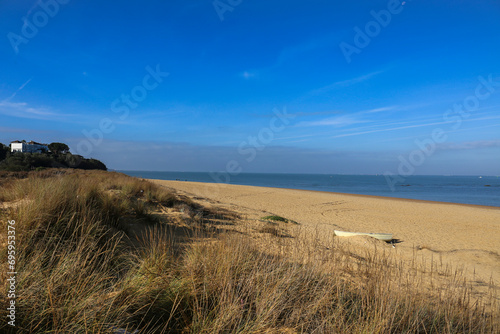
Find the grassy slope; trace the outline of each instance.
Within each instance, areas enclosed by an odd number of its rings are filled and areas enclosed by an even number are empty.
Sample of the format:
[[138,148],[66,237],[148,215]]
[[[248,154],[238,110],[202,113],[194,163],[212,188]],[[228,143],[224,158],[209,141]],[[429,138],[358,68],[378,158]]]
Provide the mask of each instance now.
[[[31,173],[28,178],[0,183],[0,199],[7,208],[1,211],[0,244],[1,281],[5,282],[7,256],[6,245],[7,218],[16,220],[17,282],[17,333],[100,333],[113,332],[114,328],[126,328],[144,333],[178,332],[197,333],[239,332],[244,333],[291,333],[300,332],[335,333],[342,332],[365,333],[412,332],[433,333],[492,332],[500,330],[492,315],[483,306],[470,302],[468,289],[458,276],[449,275],[446,289],[427,289],[424,274],[416,270],[409,271],[381,254],[368,254],[363,258],[348,256],[349,252],[334,245],[317,245],[313,238],[280,238],[280,234],[264,234],[245,226],[246,222],[235,214],[211,208],[203,208],[193,202],[147,182],[116,173],[93,171],[63,171],[63,176],[50,171]],[[2,319],[6,318],[6,293],[0,295]],[[0,332],[7,332],[10,328],[2,321]],[[223,226],[235,226],[232,230]]]

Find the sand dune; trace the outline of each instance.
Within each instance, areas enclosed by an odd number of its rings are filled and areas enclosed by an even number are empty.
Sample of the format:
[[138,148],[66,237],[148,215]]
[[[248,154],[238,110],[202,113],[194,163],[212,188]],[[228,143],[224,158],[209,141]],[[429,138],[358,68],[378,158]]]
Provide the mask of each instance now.
[[334,229],[363,232],[393,233],[398,242],[393,249],[391,245],[385,245],[401,259],[409,259],[415,256],[432,259],[465,269],[470,280],[480,285],[487,285],[491,278],[496,286],[500,286],[500,208],[368,196],[260,187],[175,181],[150,180],[157,183],[193,197],[200,201],[228,208],[243,213],[250,219],[257,219],[268,214],[276,214],[299,222],[302,227],[319,230],[323,236],[331,236]]

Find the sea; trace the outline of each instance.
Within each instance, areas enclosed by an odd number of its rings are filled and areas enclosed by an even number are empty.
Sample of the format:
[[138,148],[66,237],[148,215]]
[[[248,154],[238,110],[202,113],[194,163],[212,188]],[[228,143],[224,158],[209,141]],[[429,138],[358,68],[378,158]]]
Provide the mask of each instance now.
[[500,207],[500,176],[423,176],[419,175],[409,176],[390,186],[384,175],[348,175],[326,174],[286,174],[264,173],[241,173],[237,175],[222,174],[203,172],[168,172],[146,171],[117,171],[131,176],[151,179],[170,180],[216,183],[221,182],[230,184],[318,191],[379,196],[412,199],[454,203],[469,204]]

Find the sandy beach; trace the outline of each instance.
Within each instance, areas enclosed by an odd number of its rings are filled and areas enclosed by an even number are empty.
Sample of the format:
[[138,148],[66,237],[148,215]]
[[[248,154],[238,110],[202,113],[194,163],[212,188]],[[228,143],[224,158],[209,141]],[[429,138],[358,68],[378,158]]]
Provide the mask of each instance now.
[[391,233],[398,242],[394,247],[383,244],[404,261],[416,257],[451,265],[464,270],[466,276],[479,287],[490,285],[491,281],[498,287],[500,282],[500,208],[369,196],[286,189],[177,181],[149,180],[155,183],[173,189],[178,193],[187,195],[204,204],[222,207],[239,212],[250,220],[257,220],[263,216],[273,214],[297,221],[302,228],[320,231],[322,236],[331,237],[335,230],[366,232]]

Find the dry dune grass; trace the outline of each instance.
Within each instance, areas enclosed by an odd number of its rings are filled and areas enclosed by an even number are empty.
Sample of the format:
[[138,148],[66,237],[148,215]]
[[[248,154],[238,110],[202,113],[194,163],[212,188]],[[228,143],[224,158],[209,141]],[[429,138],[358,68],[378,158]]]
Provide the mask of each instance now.
[[[276,232],[267,225],[254,226],[234,213],[214,207],[208,208],[153,184],[117,173],[86,171],[76,171],[68,173],[31,173],[27,178],[5,183],[0,187],[0,200],[22,203],[0,211],[2,230],[6,232],[6,220],[16,220],[17,284],[16,331],[2,321],[0,331],[7,333],[111,333],[121,329],[143,333],[442,333],[498,333],[498,306],[491,297],[490,305],[471,299],[470,292],[459,271],[436,267],[434,274],[418,264],[410,268],[387,255],[383,250],[361,254],[335,241],[318,243],[319,238],[290,223],[288,228],[272,226]],[[6,233],[2,232],[0,281],[5,282],[7,251],[5,245]],[[0,316],[6,318],[6,294],[2,294]]]

